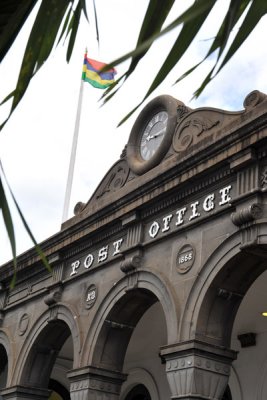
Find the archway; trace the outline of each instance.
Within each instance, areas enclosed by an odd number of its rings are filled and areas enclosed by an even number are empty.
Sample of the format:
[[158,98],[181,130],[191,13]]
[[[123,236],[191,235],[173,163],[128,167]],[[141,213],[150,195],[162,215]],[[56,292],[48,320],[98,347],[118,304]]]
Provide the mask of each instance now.
[[166,323],[162,307],[160,303],[156,302],[146,311],[140,319],[133,332],[126,351],[123,367],[123,372],[127,374],[127,380],[123,383],[121,393],[120,399],[125,400],[129,398],[144,400],[147,399],[156,400],[172,398],[168,384],[165,369],[165,365],[159,356],[160,347],[166,344],[167,340]]
[[[191,388],[195,396],[199,395],[200,398],[221,398],[226,397],[231,399],[232,388],[227,389],[227,384],[231,371],[232,362],[238,355],[235,350],[231,348],[231,338],[234,324],[240,305],[254,283],[266,269],[266,254],[264,250],[264,245],[255,245],[240,249],[240,236],[239,232],[224,241],[209,258],[203,266],[192,288],[184,309],[181,321],[180,337],[181,343],[177,349],[176,364],[180,359],[180,350],[187,356],[203,367],[200,380],[196,388]],[[182,370],[179,365],[176,372],[181,376]],[[166,359],[170,360],[171,354],[169,349]],[[218,382],[218,385],[212,387],[211,382]],[[169,375],[173,377],[175,372],[171,371]],[[169,361],[170,369],[174,365]],[[255,395],[247,398],[255,398]],[[242,398],[236,400],[246,400]]]
[[233,377],[231,372],[229,384],[233,394],[233,399],[238,400],[247,400],[252,398],[256,400],[263,400],[267,398],[267,318],[261,314],[267,310],[267,297],[266,293],[267,281],[267,271],[264,271],[253,283],[248,290],[241,303],[235,318],[232,333],[231,347],[238,352],[238,357],[233,363],[234,373]]
[[[154,383],[165,380],[164,387],[168,387],[164,366],[159,355],[161,346],[168,344],[168,339],[177,336],[177,304],[163,281],[156,275],[147,271],[138,271],[137,283],[133,286],[128,287],[129,281],[128,276],[116,283],[107,295],[100,306],[91,326],[83,347],[83,364],[87,366],[72,371],[68,374],[71,384],[71,394],[74,399],[78,392],[80,397],[93,396],[99,396],[99,391],[104,396],[124,400],[129,391],[138,384],[143,384],[147,389],[154,400],[159,400],[159,395],[153,397],[153,393],[158,393]],[[156,375],[141,363],[135,364],[134,370],[142,370],[149,379],[131,380],[131,361],[126,354],[135,335],[143,326],[148,324],[153,329],[153,321],[159,324],[158,329],[163,332],[163,339],[158,341],[153,349],[153,361],[157,362]],[[144,346],[145,340],[149,339],[146,334],[137,342],[140,347]],[[152,382],[151,387],[147,387],[147,383]],[[121,391],[122,385],[126,380],[126,384]],[[153,338],[157,336],[154,328]],[[127,369],[125,362],[128,358]],[[126,386],[130,380],[130,386]],[[141,350],[138,354],[143,354]]]
[[138,384],[128,393],[126,398],[124,399],[127,400],[152,400],[149,392],[145,386],[141,384]]
[[[83,345],[82,352],[81,365],[98,365],[104,367],[114,367],[117,371],[121,370],[126,349],[130,338],[135,327],[140,319],[153,303],[159,302],[162,308],[166,325],[167,335],[166,344],[172,343],[177,339],[178,331],[178,320],[180,312],[178,299],[174,297],[174,293],[170,291],[168,286],[161,277],[150,271],[139,271],[137,275],[132,274],[131,279],[136,280],[135,286],[129,285],[131,281],[127,276],[114,284],[112,288],[106,296],[99,307]],[[113,352],[115,357],[111,356]]]
[[263,246],[254,246],[245,250],[240,250],[240,233],[237,232],[222,243],[210,257],[203,266],[193,286],[184,308],[180,326],[180,340],[182,341],[194,339],[203,340],[213,344],[229,348],[231,343],[231,336],[233,325],[237,311],[245,295],[253,283],[266,269],[266,254],[263,250]]
[[256,254],[247,252],[239,252],[225,264],[210,283],[202,302],[197,320],[196,329],[196,337],[201,339],[205,338],[214,343],[223,346],[230,347],[233,324],[239,307],[244,297],[253,283],[262,273],[266,268],[266,260]]
[[[0,390],[6,387],[8,370],[8,358],[7,353],[5,348],[1,343],[0,345]],[[0,399],[2,398],[0,394]]]
[[55,320],[45,326],[36,338],[28,353],[21,377],[20,385],[27,387],[31,387],[50,390],[49,400],[69,400],[69,386],[67,378],[67,371],[73,367],[73,346],[70,328],[68,326],[63,320]]
[[49,397],[49,400],[70,400],[70,397],[69,390],[66,389],[61,383],[56,380],[52,379],[50,379],[48,388],[51,390],[51,393]]
[[122,371],[125,354],[131,336],[137,324],[146,311],[158,300],[154,294],[144,289],[136,289],[128,292],[116,302],[106,317],[97,339],[97,342],[93,356],[92,363],[94,365],[99,365],[104,368]]

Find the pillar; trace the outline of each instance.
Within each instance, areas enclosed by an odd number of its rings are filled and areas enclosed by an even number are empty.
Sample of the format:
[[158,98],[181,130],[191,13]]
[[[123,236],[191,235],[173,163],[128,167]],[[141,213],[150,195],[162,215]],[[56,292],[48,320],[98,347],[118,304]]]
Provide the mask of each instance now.
[[51,391],[47,389],[37,388],[22,386],[15,386],[3,389],[0,393],[3,399],[6,400],[48,400]]
[[167,346],[161,349],[161,357],[166,361],[166,372],[172,396],[172,400],[221,400],[227,385],[230,373],[232,361],[236,358],[236,352],[204,342],[193,340],[187,342],[183,342],[173,345]]
[[119,372],[91,366],[86,367],[70,371],[68,374],[68,378],[70,382],[70,390],[71,400],[89,399],[92,400],[118,400],[119,398],[122,383],[126,380],[127,375],[123,374]]

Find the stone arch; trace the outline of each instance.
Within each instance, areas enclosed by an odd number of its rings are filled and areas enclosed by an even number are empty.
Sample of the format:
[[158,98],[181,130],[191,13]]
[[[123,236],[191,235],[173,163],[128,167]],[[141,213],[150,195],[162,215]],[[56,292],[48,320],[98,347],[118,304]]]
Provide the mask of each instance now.
[[[230,347],[232,327],[239,306],[244,296],[252,284],[256,279],[266,268],[266,254],[263,250],[265,244],[248,246],[241,249],[240,232],[236,232],[225,240],[214,252],[209,258],[203,266],[193,286],[183,311],[179,332],[179,337],[181,341],[192,340],[196,339],[206,341],[213,344],[225,347]],[[262,243],[266,241],[266,224],[258,224],[258,234],[261,238]]]
[[127,380],[127,386],[124,388],[122,388],[121,399],[125,400],[128,394],[136,385],[141,384],[145,386],[148,390],[153,400],[159,400],[159,395],[158,391],[157,386],[152,375],[146,370],[142,368],[135,368],[130,371],[129,372],[129,376]]
[[14,356],[12,347],[10,343],[10,340],[7,333],[5,331],[1,330],[0,333],[0,345],[5,352],[6,354],[8,366],[8,368],[6,380],[6,385],[8,385],[11,378],[11,372],[13,368],[13,362]]
[[177,302],[170,291],[166,282],[158,275],[151,271],[144,270],[140,270],[136,273],[138,276],[135,286],[129,288],[129,277],[125,277],[116,283],[104,299],[95,316],[84,344],[83,359],[83,365],[101,365],[105,368],[111,368],[120,371],[122,368],[125,352],[133,330],[143,314],[155,302],[159,301],[162,307],[166,322],[168,343],[171,343],[176,340],[178,329],[178,318],[179,312]]
[[[46,383],[49,377],[45,374],[44,367],[42,373],[42,380],[39,375],[40,370],[37,371],[37,363],[46,363],[47,367],[47,373],[51,372],[51,368],[58,352],[67,338],[71,335],[73,340],[74,354],[74,359],[73,364],[78,365],[79,361],[78,359],[81,347],[80,336],[79,332],[81,331],[78,325],[77,317],[75,313],[71,308],[59,303],[49,309],[39,317],[30,330],[26,338],[19,354],[12,381],[13,384],[29,384],[29,382],[36,383],[38,387]],[[33,366],[32,370],[36,370],[31,372],[31,366]]]

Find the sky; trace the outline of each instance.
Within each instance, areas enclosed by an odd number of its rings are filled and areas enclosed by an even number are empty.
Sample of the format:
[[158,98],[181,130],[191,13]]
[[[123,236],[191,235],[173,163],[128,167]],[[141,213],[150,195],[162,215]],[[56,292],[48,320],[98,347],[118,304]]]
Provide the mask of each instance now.
[[[88,57],[108,63],[134,48],[146,9],[149,0],[98,0],[96,4],[100,35],[100,45],[97,44],[91,1],[87,0],[90,24],[83,17],[80,25],[71,61],[66,63],[66,45],[60,44],[54,49],[50,58],[32,80],[25,96],[0,134],[0,156],[8,181],[16,199],[36,240],[40,242],[57,233],[61,228],[64,201],[73,135],[77,109],[84,51],[88,47]],[[119,158],[130,134],[132,126],[144,106],[157,95],[168,94],[187,104],[190,108],[211,107],[234,111],[242,110],[245,97],[254,89],[267,93],[267,54],[266,37],[267,31],[266,16],[262,19],[254,31],[234,57],[197,100],[191,100],[193,93],[198,87],[213,64],[214,58],[209,60],[188,78],[177,85],[173,85],[176,79],[191,66],[203,58],[225,12],[229,0],[219,0],[215,8],[198,36],[181,61],[160,86],[133,115],[125,124],[117,128],[118,123],[142,99],[149,87],[159,67],[168,53],[177,35],[178,30],[167,35],[155,43],[134,73],[110,102],[101,107],[100,98],[103,92],[85,83],[73,184],[70,202],[69,219],[73,214],[74,207],[79,201],[87,202],[106,173]],[[38,3],[10,51],[0,66],[0,101],[14,89],[32,22],[37,11]],[[33,246],[31,241],[20,220],[10,199],[15,230],[18,255]],[[0,265],[12,258],[10,246],[0,214]],[[179,15],[185,2],[176,1],[167,22],[170,22]],[[10,103],[0,107],[0,123],[6,118],[10,107]],[[124,73],[129,62],[117,66],[118,77]]]

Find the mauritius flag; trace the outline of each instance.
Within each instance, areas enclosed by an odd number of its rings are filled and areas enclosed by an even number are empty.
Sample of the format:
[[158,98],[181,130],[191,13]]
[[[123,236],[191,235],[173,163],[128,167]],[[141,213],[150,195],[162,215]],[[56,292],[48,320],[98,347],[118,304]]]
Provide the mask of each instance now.
[[113,84],[115,80],[114,77],[117,71],[113,68],[109,69],[104,72],[102,72],[103,68],[106,67],[107,64],[91,59],[87,57],[87,54],[85,54],[84,59],[83,69],[82,76],[82,80],[88,82],[93,86],[97,88],[104,89],[108,87]]

